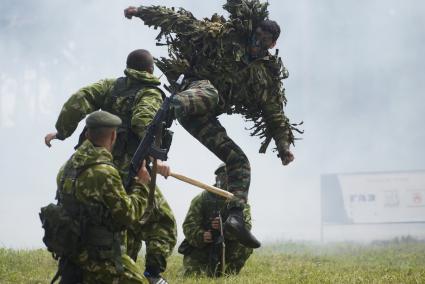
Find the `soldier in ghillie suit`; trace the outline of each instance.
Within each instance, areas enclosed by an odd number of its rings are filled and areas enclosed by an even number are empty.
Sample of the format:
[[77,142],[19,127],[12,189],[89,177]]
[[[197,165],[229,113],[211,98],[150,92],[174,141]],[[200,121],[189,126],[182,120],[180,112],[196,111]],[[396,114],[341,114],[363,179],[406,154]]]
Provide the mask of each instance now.
[[[46,145],[50,146],[53,139],[63,140],[72,135],[80,121],[88,114],[99,109],[108,111],[120,117],[124,123],[118,128],[117,142],[112,150],[113,161],[120,173],[122,180],[126,180],[131,159],[150,122],[161,105],[163,93],[158,87],[161,83],[153,74],[154,67],[153,58],[147,50],[135,50],[127,56],[127,67],[124,72],[126,76],[116,79],[105,79],[81,89],[70,97],[63,107],[56,123],[57,132],[48,134],[45,138]],[[171,253],[176,243],[177,230],[174,216],[170,207],[158,188],[155,189],[155,202],[154,211],[147,222],[142,225],[137,222],[128,230],[128,253],[135,261],[142,245],[142,239],[146,244],[146,265],[145,275],[155,283],[161,278],[160,273],[166,270],[166,260]],[[144,191],[146,200],[148,198],[148,191]],[[80,135],[80,143],[85,138]]]
[[[138,174],[138,179],[133,183],[131,195],[126,193],[119,172],[115,167],[111,152],[117,136],[117,129],[121,124],[121,118],[104,111],[97,111],[88,116],[86,122],[87,130],[86,134],[87,138],[60,170],[57,179],[58,188],[57,193],[58,205],[51,204],[42,208],[40,215],[45,233],[43,240],[49,249],[59,260],[59,270],[52,283],[60,276],[62,284],[89,283],[145,283],[146,280],[134,261],[126,254],[125,243],[125,231],[128,227],[141,218],[147,206],[145,198],[146,185],[150,178],[146,168],[142,167]],[[169,175],[170,168],[162,163],[160,173],[165,176]]]
[[[223,260],[225,265],[224,274],[238,274],[251,254],[253,249],[244,246],[237,241],[226,235],[226,230],[222,231],[225,237],[221,236],[220,219],[228,217],[228,211],[225,202],[223,198],[207,191],[205,191],[193,199],[183,224],[183,228],[185,239],[179,247],[179,252],[184,255],[183,262],[185,276],[186,275],[205,273],[209,276],[218,276],[223,275]],[[223,189],[227,189],[227,179],[226,168],[223,163],[215,172],[216,176],[216,186]],[[251,229],[251,218],[249,205],[246,204],[244,210],[244,221],[247,228]],[[224,260],[223,257],[223,247],[224,249]]]
[[229,203],[229,217],[224,224],[228,232],[234,234],[244,245],[255,248],[261,244],[244,226],[243,208],[247,201],[250,179],[250,164],[245,154],[228,136],[225,129],[217,120],[217,116],[224,113],[238,113],[254,123],[252,135],[260,136],[263,140],[259,153],[264,153],[272,139],[274,139],[278,155],[285,166],[295,159],[289,148],[294,142],[293,130],[297,130],[283,113],[283,106],[286,102],[282,80],[288,77],[288,72],[277,55],[271,55],[268,50],[274,46],[280,34],[280,28],[277,23],[268,19],[267,3],[261,3],[257,0],[228,0],[224,7],[230,14],[228,20],[215,14],[210,19],[198,20],[188,11],[181,8],[177,10],[159,6],[128,7],[124,12],[126,18],[140,17],[146,25],[161,28],[157,40],[164,40],[169,49],[169,58],[157,59],[156,64],[167,77],[169,81],[174,81],[182,72],[187,77],[181,92],[174,97],[169,115],[179,120],[183,127],[227,165],[228,175],[228,190],[237,197]]

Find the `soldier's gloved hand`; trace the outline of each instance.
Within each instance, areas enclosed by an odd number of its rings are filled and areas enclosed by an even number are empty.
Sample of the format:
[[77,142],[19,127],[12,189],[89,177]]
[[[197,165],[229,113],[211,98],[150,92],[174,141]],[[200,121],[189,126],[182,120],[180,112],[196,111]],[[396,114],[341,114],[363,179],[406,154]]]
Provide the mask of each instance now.
[[203,235],[203,240],[205,243],[209,243],[213,242],[212,235],[210,231],[205,231]]
[[52,140],[57,139],[57,132],[53,132],[55,133],[50,133],[45,136],[45,142],[46,146],[50,147],[52,146],[51,143]]
[[283,165],[287,165],[293,161],[294,160],[294,156],[291,151],[287,150],[285,151],[284,151],[280,153],[279,152],[279,156],[281,160]]
[[158,173],[166,178],[170,175],[171,170],[169,165],[165,163],[160,160],[157,160],[157,171]]
[[124,16],[129,19],[133,18],[132,17],[137,15],[138,13],[138,8],[133,6],[130,6],[124,10]]
[[216,217],[212,219],[211,224],[212,229],[219,230],[221,230],[220,225],[220,218],[218,217]]
[[146,184],[150,182],[151,178],[149,173],[146,167],[146,161],[143,161],[142,167],[139,170],[136,178],[136,182],[142,184]]

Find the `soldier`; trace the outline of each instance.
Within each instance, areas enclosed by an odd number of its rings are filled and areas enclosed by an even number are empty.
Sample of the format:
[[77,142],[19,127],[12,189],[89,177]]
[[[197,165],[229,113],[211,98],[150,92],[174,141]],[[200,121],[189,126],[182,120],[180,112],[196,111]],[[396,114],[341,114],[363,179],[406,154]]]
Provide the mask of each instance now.
[[[86,133],[87,139],[76,151],[60,170],[57,179],[58,189],[57,193],[58,205],[63,206],[66,214],[72,217],[73,223],[77,221],[77,229],[80,241],[76,244],[71,242],[65,243],[65,246],[72,246],[76,249],[68,256],[61,255],[58,273],[53,282],[61,275],[61,283],[144,283],[144,277],[134,261],[125,253],[125,229],[141,218],[147,205],[143,192],[147,190],[145,184],[151,179],[145,167],[141,168],[131,194],[127,194],[118,171],[114,166],[111,152],[117,136],[117,129],[121,124],[120,118],[105,111],[97,111],[87,116],[86,125],[88,129]],[[45,226],[53,223],[49,218],[56,217],[47,215],[47,219],[42,222],[46,230],[44,241],[48,244],[52,237],[51,233]],[[159,173],[167,177],[170,171],[169,167],[164,164],[160,163]],[[62,230],[54,230],[53,237],[67,227],[60,227]],[[54,246],[53,252],[57,254],[57,246]],[[50,251],[51,246],[47,245]]]
[[[183,224],[183,228],[185,239],[179,247],[179,251],[184,255],[183,262],[185,275],[201,273],[205,273],[210,276],[217,276],[222,275],[222,265],[223,241],[225,250],[224,249],[225,274],[238,274],[251,254],[253,249],[244,246],[224,233],[225,239],[221,237],[220,219],[229,215],[223,198],[210,192],[205,191],[193,199]],[[227,177],[225,164],[221,164],[215,172],[216,176],[216,186],[223,189],[227,189]],[[247,203],[244,209],[245,224],[247,228],[251,229],[251,221],[250,208]]]
[[[124,123],[118,128],[117,142],[112,150],[113,161],[120,173],[122,179],[126,180],[130,161],[147,127],[162,104],[162,91],[158,88],[160,81],[153,74],[154,69],[153,58],[148,51],[140,49],[130,53],[127,58],[127,67],[124,72],[126,76],[116,79],[105,79],[81,89],[70,97],[63,107],[56,123],[57,132],[45,135],[45,144],[50,147],[53,139],[63,140],[72,135],[80,121],[88,114],[99,109],[108,111],[120,117]],[[154,212],[146,224],[140,225],[137,221],[128,232],[128,254],[136,260],[144,239],[146,247],[145,275],[153,284],[161,280],[160,273],[165,271],[168,257],[175,246],[177,233],[175,220],[171,209],[159,189],[156,187]],[[146,200],[148,197],[148,191],[144,191]]]
[[294,157],[290,150],[290,146],[294,141],[293,130],[298,130],[289,121],[283,111],[283,106],[286,102],[282,80],[288,77],[288,72],[277,55],[271,55],[268,50],[274,47],[280,34],[280,27],[276,22],[268,19],[267,3],[261,3],[257,0],[228,0],[223,7],[231,14],[228,20],[215,14],[209,19],[198,20],[188,11],[181,8],[177,10],[159,6],[151,6],[129,7],[123,12],[127,18],[138,17],[143,20],[146,25],[161,29],[157,39],[168,45],[170,57],[158,59],[156,63],[171,82],[184,72],[186,80],[183,89],[174,99],[171,105],[170,116],[179,120],[183,127],[227,165],[228,183],[228,190],[237,197],[229,203],[229,217],[225,223],[226,231],[236,236],[244,245],[254,248],[259,247],[260,243],[244,225],[243,208],[247,201],[250,182],[250,165],[248,159],[240,147],[229,138],[224,127],[218,121],[217,116],[224,113],[238,113],[254,123],[252,135],[260,136],[263,140],[259,153],[264,153],[273,138],[282,163],[286,165],[293,161]]

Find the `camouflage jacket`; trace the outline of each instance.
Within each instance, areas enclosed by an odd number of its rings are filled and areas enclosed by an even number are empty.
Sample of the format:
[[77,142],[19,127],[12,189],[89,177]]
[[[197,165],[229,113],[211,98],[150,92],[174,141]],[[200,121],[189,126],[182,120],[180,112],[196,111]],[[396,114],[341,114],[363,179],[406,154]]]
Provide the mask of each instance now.
[[[209,229],[210,230],[211,218],[217,217],[217,212],[220,211],[223,220],[226,220],[228,216],[227,207],[226,203],[224,199],[210,192],[204,191],[193,199],[183,224],[183,230],[185,237],[189,244],[195,247],[200,248],[206,247],[208,245],[203,240],[203,233]],[[244,209],[245,223],[248,229],[251,229],[251,221],[250,206],[247,204]]]
[[[92,215],[84,217],[89,219],[90,226],[102,226],[113,232],[118,232],[121,236],[121,245],[125,245],[125,228],[141,218],[147,205],[146,201],[140,193],[141,188],[135,185],[132,190],[132,194],[128,195],[123,186],[121,178],[118,171],[112,165],[112,154],[103,147],[95,147],[91,142],[87,140],[80,146],[65,166],[60,169],[57,178],[59,201],[64,193],[71,194],[74,189],[75,198],[80,202],[82,207],[87,209]],[[93,259],[88,250],[82,248],[75,261],[89,270],[103,269],[107,266],[111,266],[111,269],[115,269],[112,264],[105,262],[99,262],[97,258]],[[85,168],[75,180],[75,185],[73,185],[73,180],[65,175],[64,168],[70,162],[73,168],[78,169]],[[122,260],[124,264],[130,261],[128,255],[127,257],[122,250]],[[93,212],[93,208],[98,208],[100,212]],[[92,216],[98,216],[93,219]]]
[[289,149],[290,144],[294,142],[293,127],[283,112],[283,106],[286,102],[282,80],[288,77],[288,71],[283,65],[280,57],[269,54],[256,60],[250,60],[247,50],[252,34],[258,24],[268,16],[267,3],[261,3],[257,0],[228,0],[224,7],[230,14],[229,20],[214,14],[211,19],[198,20],[188,11],[181,8],[177,10],[159,6],[140,6],[138,16],[149,26],[160,27],[161,31],[157,38],[158,42],[163,39],[169,47],[169,58],[159,58],[156,63],[169,80],[175,80],[179,74],[185,73],[187,77],[210,80],[218,90],[224,105],[224,111],[228,113],[241,113],[247,120],[255,122],[251,135],[260,136],[263,140],[260,152],[265,152],[272,137],[276,141],[277,151],[281,152]]
[[[119,116],[123,122],[123,127],[118,131],[119,133],[115,146],[112,152],[114,158],[114,162],[124,176],[132,156],[147,127],[162,104],[162,92],[156,86],[160,85],[159,80],[153,75],[149,73],[127,68],[124,72],[126,77],[115,79],[105,79],[81,89],[71,96],[63,106],[56,123],[57,137],[62,140],[72,135],[79,123],[87,115],[94,111],[101,109]],[[136,92],[134,98],[128,99],[125,93],[132,90]],[[119,87],[118,81],[124,85]],[[123,96],[115,96],[123,94]]]
[[[139,193],[136,187],[131,195],[127,194],[123,186],[121,178],[117,169],[112,166],[112,154],[103,147],[95,147],[90,141],[86,140],[77,150],[70,160],[74,168],[80,168],[88,166],[75,181],[75,195],[77,199],[83,203],[99,203],[109,210],[111,219],[112,227],[116,230],[120,230],[135,221],[139,220],[146,206],[146,202]],[[62,190],[65,192],[70,193],[72,189],[72,180],[65,178]],[[64,171],[64,166],[59,171],[57,178],[58,187],[60,185]]]
[[[63,106],[55,126],[58,132],[58,138],[65,139],[72,135],[79,123],[87,115],[96,110],[102,109],[122,117],[120,110],[123,106],[120,105],[120,99],[114,105],[110,106],[111,94],[115,85],[116,79],[105,79],[81,89],[71,96]],[[149,124],[162,102],[162,95],[159,90],[152,88],[141,88],[132,107],[131,124],[131,128],[139,137],[143,137],[146,126]],[[138,83],[142,85],[152,86],[156,86],[160,85],[159,80],[151,74],[127,68],[124,72],[126,76],[128,86]]]

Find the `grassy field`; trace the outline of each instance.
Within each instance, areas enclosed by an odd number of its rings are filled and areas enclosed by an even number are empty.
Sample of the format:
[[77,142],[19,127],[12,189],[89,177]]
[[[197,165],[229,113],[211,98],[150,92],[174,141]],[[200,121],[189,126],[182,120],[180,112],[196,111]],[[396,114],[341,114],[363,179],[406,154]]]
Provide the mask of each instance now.
[[[341,243],[322,245],[299,243],[291,243],[271,244],[255,252],[239,276],[235,276],[214,280],[205,277],[197,278],[183,278],[181,270],[182,258],[177,253],[170,258],[169,269],[165,275],[170,283],[316,283],[425,283],[425,242],[407,241],[396,241],[366,245]],[[0,249],[0,283],[49,283],[56,270],[56,264],[47,251],[43,250],[22,250]]]

